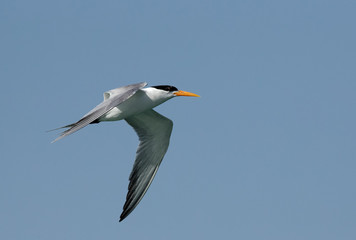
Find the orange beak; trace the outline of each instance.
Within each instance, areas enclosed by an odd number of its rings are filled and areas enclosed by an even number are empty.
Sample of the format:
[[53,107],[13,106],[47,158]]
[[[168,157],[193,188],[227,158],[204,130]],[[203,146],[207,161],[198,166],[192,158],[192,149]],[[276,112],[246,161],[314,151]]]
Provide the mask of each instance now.
[[196,97],[200,97],[199,95],[192,93],[184,91],[179,90],[179,91],[172,93],[176,96],[185,96]]

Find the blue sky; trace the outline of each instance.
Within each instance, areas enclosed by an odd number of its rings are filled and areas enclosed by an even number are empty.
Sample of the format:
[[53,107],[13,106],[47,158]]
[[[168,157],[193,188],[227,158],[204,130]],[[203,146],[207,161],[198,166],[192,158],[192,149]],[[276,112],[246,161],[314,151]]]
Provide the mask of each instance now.
[[[356,150],[355,146],[356,54],[355,1],[337,1],[136,1],[4,1],[0,3],[0,67],[2,114],[1,120],[0,199],[0,238],[9,240],[34,239],[253,239],[356,239]],[[146,80],[151,85],[170,84],[180,89],[200,94],[202,98],[175,98],[155,109],[175,122],[169,149],[152,185],[141,203],[129,217],[119,224],[118,219],[125,200],[129,176],[138,142],[135,132],[124,122],[104,123],[88,127],[54,144],[49,144],[57,135],[46,131],[75,121],[100,102],[104,91],[121,86]]]

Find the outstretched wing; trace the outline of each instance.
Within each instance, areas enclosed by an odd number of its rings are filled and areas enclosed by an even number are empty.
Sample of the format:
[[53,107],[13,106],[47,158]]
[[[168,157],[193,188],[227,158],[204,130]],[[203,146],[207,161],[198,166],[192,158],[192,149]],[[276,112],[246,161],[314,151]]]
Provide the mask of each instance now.
[[[121,103],[125,101],[133,95],[140,89],[147,85],[144,81],[143,83],[133,84],[115,89],[108,91],[105,96],[104,94],[105,100],[98,105],[77,122],[64,127],[71,127],[60,134],[61,135],[52,142],[52,143],[57,141],[64,137],[69,135],[88,125],[89,124],[102,116],[115,107]],[[110,97],[107,95],[110,94]]]
[[148,189],[153,179],[168,148],[173,125],[172,121],[151,109],[142,113],[130,117],[125,119],[134,129],[139,137],[140,142],[137,151],[134,166],[129,178],[130,183],[129,183],[127,196],[120,219],[120,222],[129,215],[139,203]]

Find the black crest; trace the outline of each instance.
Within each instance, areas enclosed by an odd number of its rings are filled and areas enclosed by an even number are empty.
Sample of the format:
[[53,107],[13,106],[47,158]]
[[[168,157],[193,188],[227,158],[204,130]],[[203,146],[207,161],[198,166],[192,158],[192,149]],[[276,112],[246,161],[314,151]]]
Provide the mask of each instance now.
[[167,91],[171,92],[175,91],[179,91],[178,90],[176,87],[167,85],[160,85],[156,86],[151,86],[154,88]]

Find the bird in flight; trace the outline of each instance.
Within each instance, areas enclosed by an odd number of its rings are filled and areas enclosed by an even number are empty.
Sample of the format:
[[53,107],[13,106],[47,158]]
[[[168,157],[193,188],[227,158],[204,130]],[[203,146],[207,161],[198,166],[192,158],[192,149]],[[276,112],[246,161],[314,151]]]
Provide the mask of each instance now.
[[173,124],[172,120],[165,117],[153,110],[153,108],[176,96],[183,96],[200,97],[196,94],[179,90],[175,86],[163,85],[155,86],[144,88],[148,83],[143,82],[110,90],[104,93],[104,100],[80,119],[79,121],[57,129],[68,128],[58,136],[52,143],[57,141],[75,132],[88,125],[105,121],[116,121],[124,119],[127,123],[133,127],[139,138],[139,145],[136,154],[136,158],[129,179],[128,191],[122,213],[120,216],[120,222],[126,218],[135,208],[144,196],[155,176],[162,160],[168,148]]

